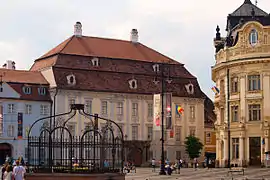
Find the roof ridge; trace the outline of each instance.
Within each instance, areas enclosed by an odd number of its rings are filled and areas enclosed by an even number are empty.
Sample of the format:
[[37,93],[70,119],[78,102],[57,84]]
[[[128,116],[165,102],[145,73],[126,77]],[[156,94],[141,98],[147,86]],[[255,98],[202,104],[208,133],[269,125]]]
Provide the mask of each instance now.
[[38,73],[38,71],[32,71],[26,70],[16,69],[12,69],[0,68],[0,71],[11,71],[24,72],[33,72]]

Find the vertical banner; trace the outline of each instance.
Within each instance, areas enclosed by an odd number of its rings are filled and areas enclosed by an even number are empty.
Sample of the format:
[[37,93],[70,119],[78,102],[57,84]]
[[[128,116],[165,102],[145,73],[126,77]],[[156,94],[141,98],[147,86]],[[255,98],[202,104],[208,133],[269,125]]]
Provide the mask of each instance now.
[[165,94],[164,95],[165,99],[164,103],[165,102],[164,104],[166,109],[165,109],[166,125],[166,129],[168,130],[172,130],[172,93],[167,93]]
[[0,133],[2,136],[3,132],[3,107],[4,106],[0,105]]
[[161,98],[160,94],[154,94],[153,107],[154,114],[153,121],[153,130],[161,130]]
[[22,139],[23,137],[23,113],[18,113],[18,139]]

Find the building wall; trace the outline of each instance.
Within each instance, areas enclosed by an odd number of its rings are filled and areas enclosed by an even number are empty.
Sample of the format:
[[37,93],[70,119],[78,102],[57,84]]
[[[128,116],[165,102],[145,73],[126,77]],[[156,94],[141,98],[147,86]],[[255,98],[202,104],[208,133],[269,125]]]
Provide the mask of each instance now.
[[205,130],[205,134],[204,138],[205,136],[204,140],[205,152],[214,153],[216,152],[216,134],[213,128],[210,128],[206,127]]
[[[38,119],[50,115],[50,102],[28,101],[8,99],[1,99],[0,104],[3,108],[3,115],[2,126],[3,130],[0,137],[0,143],[7,143],[11,145],[12,147],[12,157],[17,158],[20,156],[24,157],[26,160],[26,151],[25,151],[27,147],[27,136],[29,131],[29,127]],[[23,135],[22,139],[18,139],[18,113],[23,113]],[[43,123],[41,122],[34,126],[31,135],[36,136],[38,136],[40,132],[40,129]],[[40,105],[46,105],[48,108],[48,113],[46,114],[41,115]],[[26,109],[26,105],[31,105],[31,113],[27,115]],[[14,112],[10,112],[10,108],[9,108],[12,103],[14,107]]]
[[[257,22],[249,22],[238,30],[238,43],[233,47],[221,50],[216,55],[216,64],[212,69],[212,76],[217,86],[221,90],[219,94],[215,96],[215,107],[217,115],[216,132],[217,139],[216,143],[217,157],[220,166],[225,166],[226,162],[228,159],[228,137],[227,124],[228,120],[227,115],[227,103],[226,99],[227,95],[227,70],[228,66],[230,70],[230,87],[232,86],[232,78],[236,78],[238,90],[234,92],[230,89],[230,103],[231,141],[231,150],[230,148],[232,162],[241,165],[256,165],[253,152],[258,152],[257,161],[263,164],[265,160],[265,152],[269,151],[269,122],[270,108],[269,104],[270,98],[269,94],[270,88],[270,68],[269,64],[270,60],[269,56],[270,44],[269,40],[270,26],[264,27]],[[255,90],[249,90],[249,79],[251,75],[257,75],[259,78],[259,89]],[[250,31],[254,29],[258,32],[258,43],[253,47],[249,42]],[[257,120],[251,121],[250,116],[253,112],[250,107],[252,105],[259,105],[259,111],[257,111],[256,116],[261,116]],[[237,141],[239,149],[239,156],[235,156],[235,148],[233,140]],[[233,113],[232,108],[239,107],[236,114],[237,120],[233,121]],[[258,146],[250,145],[253,137],[257,137],[259,142],[257,142]]]
[[[56,99],[56,114],[61,113],[68,112],[70,107],[69,106],[71,99],[75,100],[75,103],[82,104],[86,104],[86,100],[90,100],[92,104],[91,114],[99,113],[99,116],[111,119],[118,123],[123,129],[122,129],[125,136],[125,140],[135,140],[145,141],[149,140],[149,134],[153,134],[150,152],[149,159],[154,158],[159,159],[161,147],[160,140],[161,135],[160,132],[148,132],[149,129],[153,128],[153,96],[151,95],[125,94],[111,93],[80,91],[59,90]],[[201,139],[202,143],[204,143],[204,100],[202,99],[183,98],[179,97],[173,97],[172,102],[172,118],[174,129],[174,134],[173,138],[170,138],[170,131],[167,131],[167,139],[165,142],[165,150],[168,152],[167,157],[174,162],[177,154],[180,158],[189,159],[185,153],[184,142],[186,136],[190,135],[190,130],[195,129],[195,135]],[[90,122],[81,115],[77,115],[68,122],[75,126],[75,133],[80,136],[85,127],[85,123]],[[176,105],[181,105],[185,111],[183,116],[176,115]],[[138,115],[133,117],[132,106],[133,102],[138,104]],[[137,126],[138,130],[137,139],[132,139],[132,126]],[[102,113],[102,101],[106,101],[108,109],[107,115]],[[117,108],[119,102],[123,104],[123,114],[119,116]],[[180,139],[176,140],[176,127],[180,128]],[[191,115],[190,110],[191,106],[194,107],[194,115]],[[152,110],[149,109],[151,106]]]

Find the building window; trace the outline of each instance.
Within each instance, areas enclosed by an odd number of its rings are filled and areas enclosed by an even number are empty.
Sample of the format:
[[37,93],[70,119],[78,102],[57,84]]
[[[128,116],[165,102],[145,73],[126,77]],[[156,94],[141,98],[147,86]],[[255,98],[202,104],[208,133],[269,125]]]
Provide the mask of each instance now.
[[44,87],[39,87],[38,90],[39,95],[46,95],[46,88]]
[[158,71],[159,73],[159,64],[155,64],[151,67],[153,67],[153,71],[157,73]]
[[250,37],[250,43],[253,47],[254,46],[258,43],[258,33],[254,28],[252,31],[251,29],[250,35],[249,39]]
[[153,104],[152,103],[148,103],[148,117],[153,117]]
[[190,106],[190,117],[191,119],[195,119],[195,106]]
[[99,59],[97,58],[93,58],[92,61],[92,66],[99,66]]
[[47,105],[40,105],[40,114],[43,115],[48,115],[49,113],[49,106]]
[[196,134],[196,128],[195,127],[191,127],[189,128],[190,134],[189,132],[190,136],[195,136]]
[[206,143],[209,144],[211,143],[211,134],[212,133],[208,132],[206,134]]
[[8,113],[15,113],[15,104],[8,104]]
[[132,116],[138,116],[138,103],[132,103]]
[[75,132],[76,134],[75,129],[75,125],[73,124],[69,124],[68,123],[67,128],[73,137],[74,135],[75,137]]
[[248,90],[251,91],[260,90],[260,75],[249,75],[248,78]]
[[176,151],[176,157],[177,161],[179,159],[181,159],[181,151]]
[[24,86],[23,89],[24,94],[31,94],[31,87],[27,86]]
[[232,106],[231,109],[231,114],[232,118],[231,116],[232,122],[238,122],[239,120],[238,116],[239,117],[238,113],[239,115],[238,110],[238,106]]
[[132,126],[132,140],[138,140],[138,126]]
[[86,113],[91,114],[92,114],[92,101],[90,100],[85,100],[85,104],[84,109]]
[[108,113],[108,105],[107,101],[102,101],[101,105],[102,103],[101,112],[103,115],[107,115]]
[[132,79],[130,80],[129,81],[129,85],[130,89],[137,89],[137,80],[136,79]]
[[233,93],[237,93],[238,91],[238,78],[236,77],[232,78],[231,79],[231,92]]
[[117,105],[117,115],[123,115],[123,102],[118,102]]
[[261,119],[261,113],[260,104],[251,104],[253,105],[248,105],[249,113],[249,121],[260,121]]
[[8,125],[8,129],[7,134],[8,137],[14,137],[15,131],[14,133],[15,130],[13,125]]
[[147,130],[147,138],[150,140],[152,140],[153,136],[153,127],[151,126],[149,126]]
[[235,159],[239,159],[239,138],[232,138],[232,158]]
[[181,141],[181,127],[177,126],[175,128],[175,135],[176,141]]
[[32,114],[32,105],[26,104],[25,107],[25,114]]

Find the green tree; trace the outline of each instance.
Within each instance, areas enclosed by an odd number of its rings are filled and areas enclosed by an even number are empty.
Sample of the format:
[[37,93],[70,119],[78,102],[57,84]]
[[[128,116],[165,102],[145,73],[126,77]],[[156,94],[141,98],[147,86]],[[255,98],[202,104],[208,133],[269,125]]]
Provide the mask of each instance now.
[[187,154],[189,154],[190,159],[198,158],[200,156],[202,148],[203,148],[203,144],[201,143],[199,138],[192,136],[188,136],[187,138],[186,136],[185,145],[185,149]]

